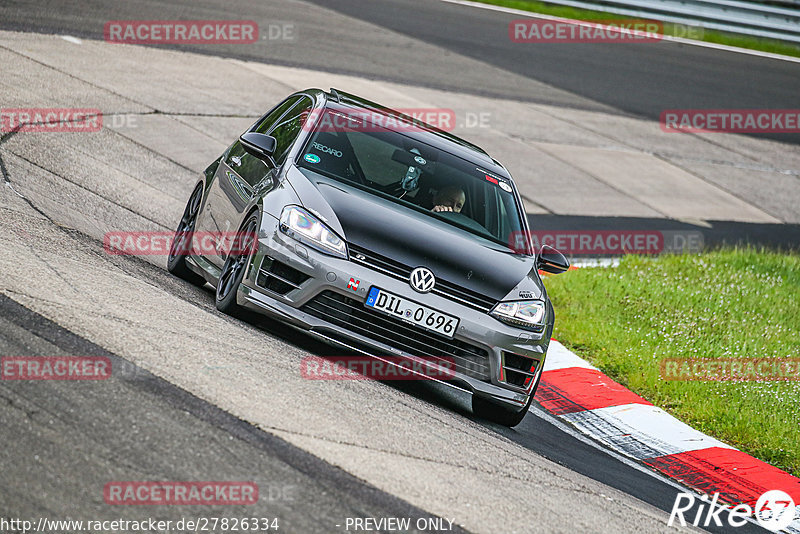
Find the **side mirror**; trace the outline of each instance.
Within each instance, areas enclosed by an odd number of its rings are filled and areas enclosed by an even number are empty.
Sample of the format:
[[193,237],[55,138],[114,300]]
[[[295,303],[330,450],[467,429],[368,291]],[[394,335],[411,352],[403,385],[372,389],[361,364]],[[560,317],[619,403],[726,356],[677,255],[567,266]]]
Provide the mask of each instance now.
[[548,245],[543,245],[536,260],[537,269],[553,274],[559,274],[568,270],[570,266],[570,262],[564,255],[554,248]]
[[277,146],[277,141],[274,137],[264,134],[253,132],[247,132],[241,135],[239,139],[245,151],[250,154],[260,159],[271,161]]

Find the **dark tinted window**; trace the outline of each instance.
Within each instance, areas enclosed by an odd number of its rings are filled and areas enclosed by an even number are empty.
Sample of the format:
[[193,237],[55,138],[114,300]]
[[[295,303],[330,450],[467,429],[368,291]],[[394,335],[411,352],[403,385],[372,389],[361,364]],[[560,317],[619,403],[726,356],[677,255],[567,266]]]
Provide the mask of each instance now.
[[359,128],[356,121],[342,120],[339,113],[326,110],[315,127],[315,131],[298,160],[299,166],[354,185],[430,216],[447,222],[466,231],[509,246],[512,238],[520,232],[522,227],[512,187],[508,179],[481,168],[479,164],[464,159],[416,140],[397,131],[375,127]]
[[[252,187],[261,182],[271,170],[271,167],[261,160],[247,153],[241,145],[240,141],[236,141],[229,151],[225,163],[232,169],[248,184]],[[255,131],[262,133],[268,133],[270,129],[276,125],[284,114],[288,111],[304,97],[297,96],[288,98],[268,114],[258,125]]]
[[302,97],[302,99],[287,113],[278,121],[268,133],[277,139],[277,147],[275,153],[275,160],[280,165],[285,159],[293,144],[299,135],[306,120],[313,106],[312,100],[307,97]]
[[261,133],[268,134],[278,122],[281,117],[299,101],[306,97],[300,96],[295,96],[287,99],[267,115],[258,125],[255,130],[256,132]]

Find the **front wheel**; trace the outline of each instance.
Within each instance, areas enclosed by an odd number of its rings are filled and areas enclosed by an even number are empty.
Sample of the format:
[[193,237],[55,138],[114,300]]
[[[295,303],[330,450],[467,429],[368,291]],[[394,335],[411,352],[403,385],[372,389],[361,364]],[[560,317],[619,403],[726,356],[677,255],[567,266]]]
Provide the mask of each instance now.
[[533,399],[533,395],[530,396],[528,401],[522,409],[518,412],[511,411],[504,406],[473,394],[472,403],[473,413],[479,417],[507,427],[513,427],[519,425],[527,413]]
[[216,293],[216,308],[226,314],[234,315],[240,310],[237,301],[237,294],[249,261],[257,244],[257,233],[259,221],[258,213],[254,212],[246,220],[234,239],[230,253],[224,264],[218,281]]

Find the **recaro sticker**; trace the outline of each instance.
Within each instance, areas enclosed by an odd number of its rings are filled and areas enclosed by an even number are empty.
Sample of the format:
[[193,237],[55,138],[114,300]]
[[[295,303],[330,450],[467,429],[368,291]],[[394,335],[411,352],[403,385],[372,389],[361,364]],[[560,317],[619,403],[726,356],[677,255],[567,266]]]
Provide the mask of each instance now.
[[334,149],[316,142],[312,143],[313,148],[322,152],[328,154],[332,155],[340,159],[343,155],[341,151]]

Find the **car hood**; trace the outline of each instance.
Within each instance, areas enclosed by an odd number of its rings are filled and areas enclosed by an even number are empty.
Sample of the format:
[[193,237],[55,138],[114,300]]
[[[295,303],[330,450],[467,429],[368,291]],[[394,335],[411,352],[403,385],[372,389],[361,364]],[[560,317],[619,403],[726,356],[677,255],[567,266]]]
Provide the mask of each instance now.
[[349,243],[389,258],[412,268],[422,266],[429,268],[435,276],[496,300],[501,300],[516,288],[523,289],[534,298],[542,298],[543,288],[534,268],[533,257],[510,254],[504,247],[470,235],[444,222],[417,212],[388,200],[305,169],[296,169],[306,178],[291,181],[305,207],[316,213],[336,231],[341,233]]

